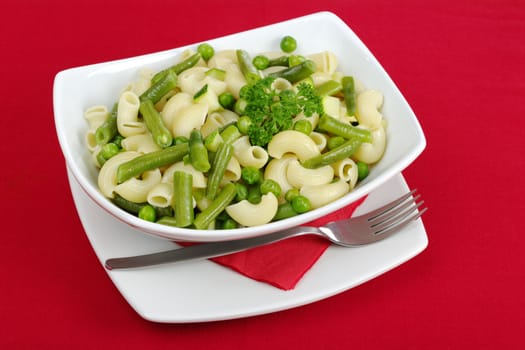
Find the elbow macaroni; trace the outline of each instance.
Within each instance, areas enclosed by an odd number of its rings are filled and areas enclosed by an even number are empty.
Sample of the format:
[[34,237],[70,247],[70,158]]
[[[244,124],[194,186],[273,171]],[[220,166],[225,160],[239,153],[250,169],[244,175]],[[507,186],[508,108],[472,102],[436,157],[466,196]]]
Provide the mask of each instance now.
[[126,137],[146,132],[146,128],[143,122],[138,121],[138,114],[140,105],[140,101],[138,96],[134,93],[130,91],[125,91],[121,96],[118,103],[117,116],[117,125],[119,133],[123,136]]
[[229,216],[242,225],[248,227],[261,225],[270,222],[277,212],[278,206],[278,201],[274,194],[271,192],[262,196],[260,203],[256,204],[252,204],[247,200],[243,200],[235,204],[230,205],[225,209]]

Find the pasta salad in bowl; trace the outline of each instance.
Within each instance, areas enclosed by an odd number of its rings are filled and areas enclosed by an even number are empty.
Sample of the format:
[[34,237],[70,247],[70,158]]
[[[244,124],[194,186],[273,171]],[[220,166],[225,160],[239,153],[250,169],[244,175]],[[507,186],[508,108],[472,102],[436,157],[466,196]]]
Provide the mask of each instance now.
[[56,76],[54,90],[55,121],[59,140],[68,167],[91,199],[117,218],[146,233],[168,239],[186,241],[220,241],[255,236],[300,225],[326,215],[359,199],[408,166],[425,148],[424,135],[410,107],[382,67],[348,27],[332,13],[322,12],[268,26],[159,53],[66,70]]

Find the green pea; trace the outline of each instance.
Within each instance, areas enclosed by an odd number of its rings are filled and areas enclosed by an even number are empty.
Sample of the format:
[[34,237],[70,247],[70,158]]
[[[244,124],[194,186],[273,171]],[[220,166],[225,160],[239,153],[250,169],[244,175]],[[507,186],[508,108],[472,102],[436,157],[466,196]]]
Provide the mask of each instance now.
[[202,43],[197,47],[197,51],[205,61],[207,61],[215,54],[214,49],[210,44],[206,43]]
[[121,143],[124,138],[122,135],[118,134],[113,138],[113,140],[111,142],[118,146],[120,148],[122,148]]
[[236,221],[231,218],[227,218],[222,222],[221,227],[223,229],[234,229],[238,227],[238,225]]
[[252,62],[256,69],[262,70],[266,69],[269,65],[270,61],[269,58],[263,55],[258,55],[253,58]]
[[285,200],[288,202],[292,202],[292,200],[296,197],[300,195],[300,193],[299,189],[293,188],[289,190],[285,193]]
[[243,184],[239,183],[235,183],[236,189],[236,198],[235,196],[236,201],[240,201],[246,199],[248,195],[248,188]]
[[239,115],[243,115],[248,104],[247,100],[246,100],[241,97],[235,103],[233,109],[233,111]]
[[295,130],[303,133],[309,136],[312,131],[312,125],[308,120],[302,119],[295,122],[293,128]]
[[223,108],[231,110],[233,109],[235,104],[235,100],[234,96],[230,93],[228,92],[224,92],[219,95],[218,98],[219,103]]
[[298,55],[290,55],[289,58],[289,67],[295,66],[301,64],[302,62],[306,61],[306,58],[304,56]]
[[310,210],[311,208],[311,204],[308,198],[302,195],[299,195],[294,198],[293,199],[291,203],[294,210],[298,213],[304,213]]
[[369,173],[369,168],[368,164],[360,161],[356,162],[356,163],[358,170],[358,181],[360,181],[367,177]]
[[251,118],[248,116],[241,116],[237,121],[237,127],[241,134],[246,135],[248,134],[248,131],[252,122]]
[[119,152],[119,148],[116,144],[112,143],[106,143],[102,148],[100,152],[100,155],[106,160],[108,160]]
[[346,139],[340,136],[333,136],[335,137],[330,137],[327,142],[327,146],[329,150],[337,148],[339,146],[340,146],[345,143]]
[[257,204],[260,203],[262,195],[261,193],[260,186],[249,186],[248,189],[247,198],[246,198],[249,202],[253,204]]
[[183,136],[176,136],[178,137],[174,137],[172,143],[174,145],[176,145],[184,143],[189,143],[189,139],[187,137]]
[[262,174],[260,170],[254,167],[249,166],[247,167],[242,168],[241,173],[241,177],[244,182],[249,185],[252,185],[260,182],[262,178]]
[[263,195],[271,192],[272,193],[277,197],[279,197],[281,193],[281,186],[275,180],[269,179],[264,179],[261,184],[260,187],[261,192]]
[[295,39],[291,36],[287,35],[282,38],[280,43],[280,47],[283,52],[290,53],[294,51],[297,47],[297,43]]
[[154,222],[156,221],[156,212],[152,205],[145,205],[139,210],[138,217],[140,218],[147,221]]

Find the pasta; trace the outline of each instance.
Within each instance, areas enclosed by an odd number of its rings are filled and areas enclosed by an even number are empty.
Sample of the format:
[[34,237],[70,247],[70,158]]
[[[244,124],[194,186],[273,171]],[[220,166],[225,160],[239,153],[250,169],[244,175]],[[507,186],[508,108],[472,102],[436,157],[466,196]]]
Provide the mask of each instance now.
[[243,200],[226,208],[226,212],[235,220],[242,225],[247,227],[265,224],[271,221],[277,211],[278,205],[278,201],[273,193],[269,193],[262,196],[261,201],[257,204],[253,204],[246,200]]
[[379,111],[383,103],[383,95],[379,92],[375,90],[367,90],[357,95],[357,116],[359,123],[372,129],[376,129],[380,127],[382,119],[383,119],[382,115]]
[[134,135],[127,137],[122,140],[121,144],[123,149],[127,151],[135,151],[141,153],[148,153],[159,150],[160,148],[154,141],[150,133],[148,131],[147,133]]
[[196,103],[197,104],[192,104],[182,109],[174,116],[171,129],[174,135],[183,136],[189,138],[190,133],[194,129],[198,129],[204,124],[208,111],[208,106],[204,104]]
[[328,165],[321,167],[313,169],[309,169],[305,168],[300,164],[298,160],[291,160],[288,164],[287,168],[286,175],[288,181],[293,187],[298,188],[302,188],[303,186],[314,185],[320,185],[330,183],[333,179],[334,173],[334,169]]
[[263,148],[259,146],[251,146],[248,136],[242,136],[233,143],[234,150],[234,154],[240,165],[244,167],[248,167],[249,166],[257,168],[261,168],[267,163],[268,159],[268,155],[267,151]]
[[95,137],[96,129],[104,123],[108,116],[108,110],[106,106],[98,105],[89,108],[85,111],[84,116],[88,124],[88,130],[86,134],[86,143],[89,151],[95,152],[97,145],[96,139]]
[[320,154],[319,150],[315,142],[308,136],[300,132],[292,130],[287,130],[279,133],[274,136],[268,145],[268,153],[271,157],[279,159],[285,154],[290,153],[295,155],[302,161]]
[[116,175],[118,167],[123,163],[136,157],[140,155],[138,152],[121,152],[108,160],[101,168],[98,177],[98,184],[99,188],[104,195],[109,198],[113,198],[115,189],[117,185]]
[[300,193],[309,199],[312,206],[312,208],[318,208],[329,203],[334,201],[339,198],[345,195],[350,189],[349,184],[343,180],[339,180],[328,184],[318,185],[311,185],[305,186],[300,189]]
[[371,143],[363,143],[356,151],[353,156],[356,160],[361,161],[368,164],[373,164],[380,160],[383,155],[386,148],[386,136],[384,128],[381,124],[378,128],[372,131],[372,139],[373,139]]
[[[337,55],[327,50],[304,56],[270,52],[264,54],[268,59],[267,65],[258,67],[247,51],[239,49],[216,50],[212,57],[206,57],[196,50],[185,50],[173,65],[156,73],[146,68],[137,73],[137,79],[131,82],[117,95],[116,108],[110,113],[107,106],[95,105],[85,110],[84,116],[87,124],[86,143],[95,165],[100,168],[97,181],[101,193],[116,204],[128,201],[140,206],[151,206],[156,214],[175,216],[160,223],[200,229],[236,228],[261,225],[284,218],[281,209],[291,207],[285,215],[293,215],[318,208],[342,197],[354,188],[364,176],[360,169],[375,165],[383,156],[387,145],[386,122],[381,112],[384,97],[380,91],[366,88],[363,83],[339,70]],[[299,196],[303,204],[301,208],[294,204]]]
[[147,130],[143,122],[138,121],[138,113],[140,105],[139,97],[134,93],[130,91],[125,91],[121,96],[118,103],[117,118],[117,122],[118,130],[121,135],[125,137],[143,133]]

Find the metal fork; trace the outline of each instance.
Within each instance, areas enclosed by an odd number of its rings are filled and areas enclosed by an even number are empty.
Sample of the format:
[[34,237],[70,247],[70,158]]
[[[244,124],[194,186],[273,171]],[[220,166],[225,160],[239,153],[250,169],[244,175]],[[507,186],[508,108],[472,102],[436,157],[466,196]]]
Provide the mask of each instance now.
[[424,202],[415,189],[382,207],[363,215],[342,220],[331,222],[324,226],[316,227],[300,226],[261,236],[229,241],[207,243],[155,253],[143,255],[108,259],[104,264],[108,270],[143,267],[167,263],[210,258],[229,254],[293,237],[310,234],[321,236],[340,246],[353,247],[368,244],[382,240],[394,234],[414,220],[420,217],[428,208],[422,206]]

